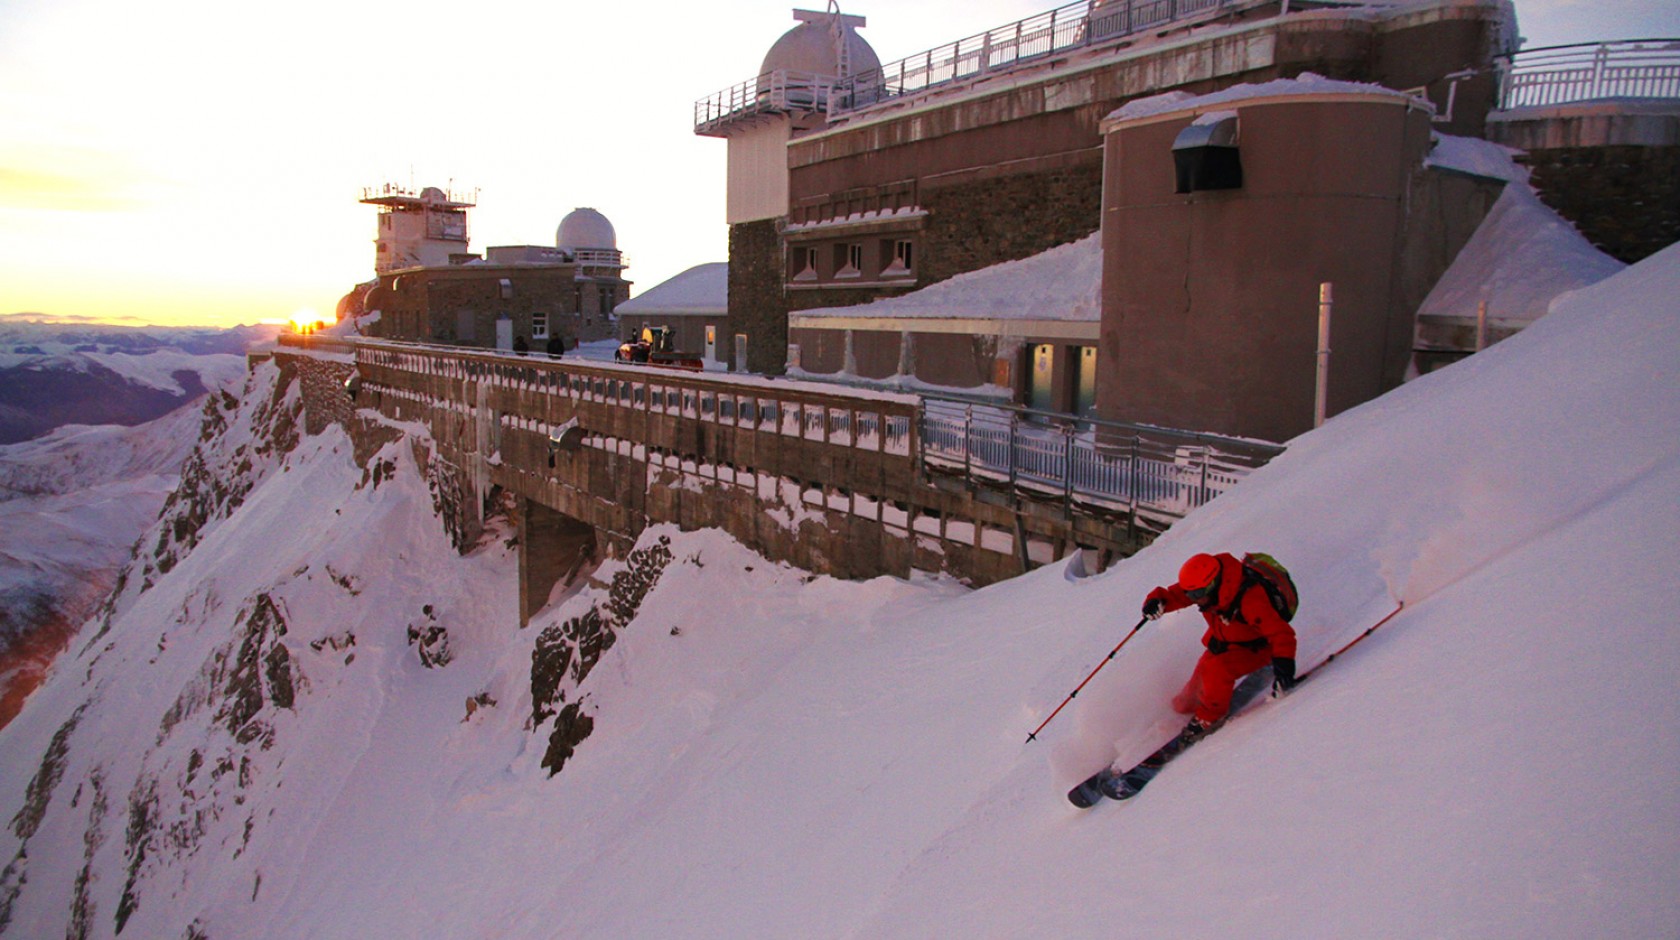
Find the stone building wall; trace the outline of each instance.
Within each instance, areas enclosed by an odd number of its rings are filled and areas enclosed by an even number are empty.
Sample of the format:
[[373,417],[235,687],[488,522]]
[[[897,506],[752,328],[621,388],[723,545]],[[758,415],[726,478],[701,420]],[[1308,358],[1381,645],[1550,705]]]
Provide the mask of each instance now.
[[984,179],[924,190],[923,198],[930,213],[926,231],[927,247],[918,279],[926,284],[941,281],[961,273],[1025,258],[1090,235],[1100,227],[1103,168],[1099,154],[1080,166],[1039,173]]
[[616,334],[611,308],[629,299],[629,283],[604,270],[592,270],[572,264],[477,265],[411,270],[382,275],[364,300],[365,307],[382,311],[380,320],[367,326],[369,336],[491,348],[497,344],[496,321],[505,314],[513,321],[513,335],[526,338],[534,350],[541,350],[545,340],[533,339],[533,314],[545,315],[548,335],[563,335],[569,349],[578,342],[613,338]]
[[1612,146],[1529,150],[1520,160],[1532,169],[1531,181],[1545,203],[1575,224],[1578,230],[1599,249],[1631,265],[1680,240],[1680,146]]
[[[747,336],[747,364],[733,363],[734,369],[773,375],[784,373],[786,364],[788,302],[783,289],[782,254],[778,219],[769,219],[731,225],[729,239],[728,305],[731,332]],[[733,336],[729,340],[733,357]]]

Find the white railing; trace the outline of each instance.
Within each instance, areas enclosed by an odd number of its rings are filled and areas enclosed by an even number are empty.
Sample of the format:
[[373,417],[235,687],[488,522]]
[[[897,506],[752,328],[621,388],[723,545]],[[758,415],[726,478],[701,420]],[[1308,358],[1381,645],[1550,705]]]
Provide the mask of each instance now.
[[758,114],[800,109],[837,115],[898,97],[1042,59],[1049,56],[1243,6],[1258,6],[1266,0],[1081,0],[845,78],[780,71],[757,77],[696,101],[694,117],[696,134],[712,134],[731,121]]
[[711,133],[730,121],[758,114],[779,113],[791,110],[820,111],[828,108],[837,78],[806,72],[775,70],[698,100],[694,106],[695,133]]
[[1501,109],[1557,105],[1606,98],[1680,98],[1680,39],[1645,39],[1549,47],[1523,51],[1499,61]]
[[978,482],[1003,483],[1099,508],[1148,518],[1159,524],[1180,518],[1224,492],[1283,450],[1279,445],[1141,425],[1085,419],[1004,406],[930,397],[923,400],[919,421],[922,462],[931,469],[959,473]]
[[836,84],[830,114],[839,114],[895,98],[1016,66],[1089,45],[1104,42],[1253,3],[1252,0],[1079,0],[1056,9],[919,53],[845,79]]

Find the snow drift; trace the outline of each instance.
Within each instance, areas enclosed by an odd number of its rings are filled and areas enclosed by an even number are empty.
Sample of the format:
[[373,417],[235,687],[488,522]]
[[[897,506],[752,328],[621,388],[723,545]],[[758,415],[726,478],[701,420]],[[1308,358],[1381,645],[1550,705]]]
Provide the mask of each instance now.
[[[0,837],[0,927],[7,936],[640,937],[1671,936],[1680,928],[1680,821],[1668,792],[1680,755],[1680,685],[1670,661],[1680,499],[1680,246],[1560,300],[1527,332],[1334,420],[1135,557],[1094,578],[1062,564],[977,592],[941,580],[837,582],[768,563],[718,533],[648,532],[670,557],[644,571],[632,606],[608,595],[629,564],[609,563],[521,630],[514,623],[513,557],[502,535],[459,558],[437,522],[418,427],[359,467],[340,430],[262,451],[241,502],[208,514],[168,568],[155,565],[0,736],[0,806],[16,813]],[[1194,550],[1268,550],[1290,566],[1302,590],[1300,662],[1308,668],[1404,602],[1402,613],[1287,699],[1262,701],[1169,767],[1138,800],[1077,812],[1061,793],[1106,761],[1140,758],[1179,726],[1165,706],[1197,656],[1200,619],[1183,611],[1145,629],[1033,745],[1022,740],[1135,621],[1143,596]],[[624,612],[557,674],[539,668],[539,646],[606,609]],[[543,764],[562,709],[536,707],[537,672],[545,695],[590,726],[556,776]],[[207,447],[264,437],[252,405]],[[448,634],[448,663],[420,655],[434,622]]]

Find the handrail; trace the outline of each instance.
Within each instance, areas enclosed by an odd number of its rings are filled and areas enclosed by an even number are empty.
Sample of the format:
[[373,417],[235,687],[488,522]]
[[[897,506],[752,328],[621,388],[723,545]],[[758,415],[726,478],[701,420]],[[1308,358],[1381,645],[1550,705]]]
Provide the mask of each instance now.
[[1282,446],[1266,442],[1124,422],[1087,418],[953,398],[925,396],[919,422],[923,465],[959,475],[972,482],[1007,482],[1018,490],[1111,511],[1164,523],[1181,517],[1235,485],[1243,477],[1284,451]]
[[1043,13],[921,52],[838,81],[829,110],[831,116],[850,112],[888,100],[1033,62],[1058,54],[1217,13],[1253,0],[1077,0]]
[[783,71],[765,73],[695,102],[694,123],[696,133],[713,133],[731,120],[794,108],[826,112],[833,117],[897,97],[1032,62],[1057,54],[1214,14],[1239,6],[1260,5],[1268,0],[1076,0],[1053,9],[844,78]]
[[808,72],[778,69],[737,84],[696,101],[694,107],[694,124],[696,133],[710,133],[728,121],[759,114],[778,113],[791,110],[822,111],[828,108],[837,77]]
[[1160,529],[1217,496],[1284,450],[1276,444],[1159,427],[1070,416],[950,398],[877,392],[779,379],[688,373],[649,366],[573,360],[364,338],[353,340],[358,367],[368,371],[363,388],[381,387],[378,371],[388,369],[442,379],[454,394],[465,394],[465,379],[495,387],[569,397],[578,401],[718,424],[911,459],[925,473],[959,475],[970,483],[1010,487],[1019,492],[1132,518],[1130,522]]
[[1552,46],[1520,51],[1498,59],[1500,109],[1559,105],[1606,98],[1680,99],[1680,39],[1654,38]]

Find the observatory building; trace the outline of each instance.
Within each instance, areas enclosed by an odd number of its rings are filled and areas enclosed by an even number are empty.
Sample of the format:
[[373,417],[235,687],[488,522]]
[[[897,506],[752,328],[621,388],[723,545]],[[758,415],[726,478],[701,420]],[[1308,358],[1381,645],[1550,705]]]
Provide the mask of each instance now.
[[1173,0],[1080,0],[883,64],[859,35],[863,17],[795,10],[796,26],[773,45],[754,78],[695,102],[694,133],[728,141],[729,349],[746,351],[734,368],[956,393],[1047,410],[1283,441],[1313,424],[1321,284],[1335,284],[1335,341],[1325,380],[1330,415],[1397,387],[1411,370],[1418,307],[1482,221],[1508,181],[1443,166],[1441,140],[1487,137],[1518,40],[1514,11],[1506,0]]
[[380,207],[377,226],[375,271],[380,274],[404,268],[452,264],[455,256],[466,252],[469,239],[466,211],[476,205],[476,197],[446,191],[436,187],[427,187],[419,191],[393,184],[364,188],[360,202]]
[[[554,246],[522,245],[490,247],[483,256],[466,252],[466,201],[433,202],[459,215],[442,217],[435,226],[418,230],[408,220],[385,220],[407,210],[395,207],[381,213],[380,232],[417,231],[425,238],[381,245],[378,257],[406,262],[378,268],[378,279],[363,301],[366,335],[415,341],[504,349],[526,347],[538,353],[616,336],[613,308],[629,298],[631,282],[623,277],[628,262],[618,246],[615,228],[603,213],[588,207],[573,209],[557,226]],[[442,211],[428,208],[421,193],[421,212]]]

